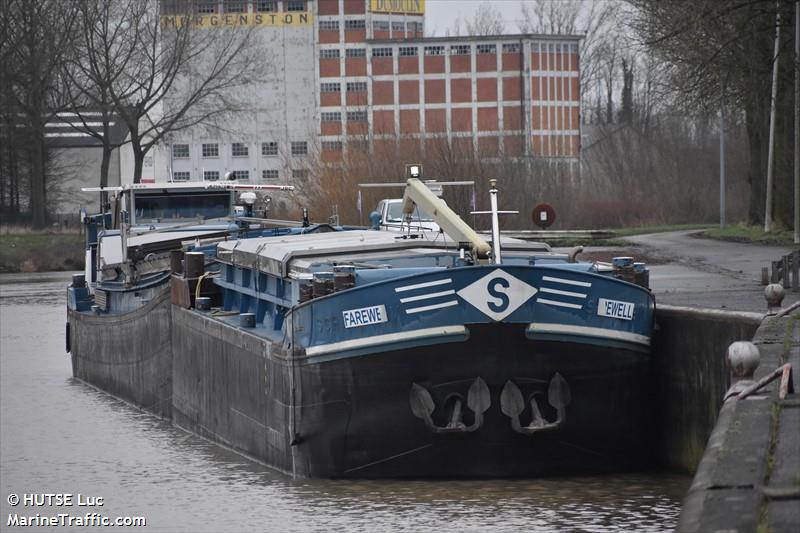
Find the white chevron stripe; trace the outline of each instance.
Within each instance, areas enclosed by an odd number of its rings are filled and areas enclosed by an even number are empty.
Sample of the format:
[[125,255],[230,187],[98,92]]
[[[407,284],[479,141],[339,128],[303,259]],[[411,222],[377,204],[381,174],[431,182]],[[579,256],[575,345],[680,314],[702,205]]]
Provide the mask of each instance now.
[[439,280],[411,285],[406,286],[398,287],[394,289],[396,293],[408,291],[423,288],[453,283],[451,278],[438,279]]
[[582,305],[564,302],[557,301],[546,299],[541,298],[537,298],[537,302],[549,305],[568,308],[581,309]]
[[443,303],[414,308],[406,309],[406,314],[414,314],[420,312],[449,307],[459,304],[457,300],[453,300],[451,301],[443,302]]
[[583,287],[591,287],[592,284],[588,282],[584,282],[567,279],[562,278],[558,278],[547,276],[543,276],[543,281],[548,281],[558,283]]
[[455,290],[449,290],[433,293],[424,294],[410,297],[402,298],[400,300],[401,303],[405,303],[422,300],[434,298],[448,295],[455,294]]
[[586,298],[588,294],[566,291],[544,287],[540,288],[540,292],[560,295],[578,298]]

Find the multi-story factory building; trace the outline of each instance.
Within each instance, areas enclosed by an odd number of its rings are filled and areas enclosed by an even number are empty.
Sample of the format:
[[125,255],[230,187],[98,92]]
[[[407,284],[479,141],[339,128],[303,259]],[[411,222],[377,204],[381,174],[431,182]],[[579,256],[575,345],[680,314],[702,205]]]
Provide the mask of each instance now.
[[255,25],[256,46],[262,47],[274,67],[269,80],[251,89],[252,113],[221,129],[199,128],[174,133],[165,153],[163,177],[155,162],[151,179],[215,180],[231,170],[238,179],[254,182],[287,181],[305,177],[316,163],[337,164],[351,151],[375,150],[410,142],[423,151],[437,144],[482,158],[552,158],[576,162],[580,152],[579,36],[499,35],[472,37],[424,38],[426,0],[194,0],[197,31],[214,31],[215,27],[229,25]]

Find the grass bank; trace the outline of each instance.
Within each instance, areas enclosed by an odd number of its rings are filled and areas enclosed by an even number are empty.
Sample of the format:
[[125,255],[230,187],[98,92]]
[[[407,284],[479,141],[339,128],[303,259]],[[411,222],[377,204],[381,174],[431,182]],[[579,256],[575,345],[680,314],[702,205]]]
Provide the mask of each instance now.
[[84,268],[84,236],[77,233],[29,233],[0,234],[0,273],[29,272],[80,270]]
[[763,232],[763,226],[752,226],[744,224],[727,225],[724,229],[717,227],[707,229],[703,234],[706,237],[737,242],[757,243],[758,244],[780,246],[793,246],[793,231],[784,229],[776,229],[768,233]]
[[587,246],[620,247],[630,247],[632,244],[622,239],[625,237],[644,234],[669,232],[673,231],[700,230],[712,229],[714,225],[706,224],[674,224],[672,225],[656,225],[625,228],[607,228],[606,231],[610,232],[611,236],[604,238],[587,239],[583,238],[566,238],[540,239],[555,247],[567,247],[580,245]]

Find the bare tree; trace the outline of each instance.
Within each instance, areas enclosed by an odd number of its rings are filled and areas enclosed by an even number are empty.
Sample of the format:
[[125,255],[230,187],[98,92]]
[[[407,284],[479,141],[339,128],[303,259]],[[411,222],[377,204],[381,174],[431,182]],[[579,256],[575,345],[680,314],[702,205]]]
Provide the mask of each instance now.
[[615,64],[621,40],[623,5],[619,2],[587,2],[580,0],[534,0],[520,3],[521,19],[518,26],[521,33],[534,33],[558,35],[582,35],[579,51],[581,62],[579,77],[582,106],[585,115],[595,102],[598,95],[592,94],[601,80],[608,95],[609,88],[613,96],[613,85],[615,81]]
[[[28,204],[32,226],[39,228],[47,223],[47,185],[48,175],[46,170],[47,151],[45,143],[45,126],[66,104],[64,79],[61,75],[61,65],[73,49],[75,16],[75,3],[56,0],[6,0],[0,13],[3,19],[0,25],[4,30],[0,54],[3,72],[0,76],[6,80],[3,89],[3,102],[11,106],[12,112],[2,113],[9,122],[5,126],[8,134],[16,140],[24,139],[24,144],[15,146],[24,148],[29,169]],[[12,168],[20,169],[17,159],[11,161]],[[14,157],[20,155],[21,148]]]
[[465,25],[466,35],[474,36],[489,35],[502,35],[505,31],[505,24],[502,17],[502,13],[497,9],[495,5],[488,2],[483,2],[478,7],[472,19],[465,21]]
[[[115,71],[107,92],[115,111],[128,127],[134,159],[134,182],[141,181],[143,163],[146,154],[170,133],[201,124],[213,125],[222,116],[236,113],[245,109],[245,101],[235,95],[264,74],[264,54],[258,54],[252,45],[253,27],[201,27],[189,11],[162,18],[157,0],[102,0],[101,4],[116,4],[117,24],[99,27],[105,35],[95,36],[104,47],[94,51],[97,63],[105,68],[104,75]],[[188,10],[191,4],[182,4]]]
[[[111,123],[116,111],[111,95],[112,89],[126,79],[125,72],[132,68],[131,63],[134,56],[133,49],[125,44],[127,38],[125,21],[129,18],[133,4],[109,0],[78,0],[79,36],[75,54],[64,66],[64,71],[71,81],[71,110],[78,118],[81,131],[97,139],[102,145],[102,155],[99,184],[102,188],[107,186],[110,161],[113,149],[111,134]],[[102,123],[99,130],[89,124],[98,122]],[[102,204],[106,203],[103,196]]]
[[[630,0],[637,10],[633,26],[646,46],[668,66],[669,80],[685,108],[717,112],[723,97],[729,110],[743,112],[748,137],[750,198],[749,220],[756,224],[763,220],[765,192],[766,146],[770,97],[771,69],[775,60],[785,62],[778,87],[778,136],[776,146],[776,183],[778,190],[787,189],[791,166],[791,128],[787,125],[792,115],[791,80],[794,73],[790,41],[795,31],[784,31],[785,38],[778,58],[773,57],[772,45],[775,34],[776,9],[784,10],[782,21],[793,21],[793,4],[789,2],[778,4],[769,0],[698,0],[694,2],[642,0]],[[791,194],[776,194],[776,217],[787,224],[791,217]]]

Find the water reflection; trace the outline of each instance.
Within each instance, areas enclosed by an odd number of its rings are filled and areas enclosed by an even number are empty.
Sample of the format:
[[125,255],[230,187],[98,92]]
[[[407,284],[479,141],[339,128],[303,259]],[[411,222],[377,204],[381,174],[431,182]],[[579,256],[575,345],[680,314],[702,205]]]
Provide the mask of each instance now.
[[[389,481],[293,480],[175,427],[70,377],[70,361],[63,348],[64,288],[70,277],[69,273],[30,278],[0,276],[0,515],[4,523],[10,513],[26,510],[9,506],[5,498],[9,493],[62,492],[104,496],[104,516],[146,516],[149,531],[421,531],[671,531],[677,520],[681,501],[690,481],[687,477],[668,474],[649,474],[531,480],[393,482]],[[54,509],[27,509],[45,514]]]

